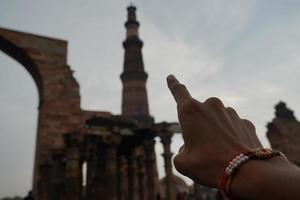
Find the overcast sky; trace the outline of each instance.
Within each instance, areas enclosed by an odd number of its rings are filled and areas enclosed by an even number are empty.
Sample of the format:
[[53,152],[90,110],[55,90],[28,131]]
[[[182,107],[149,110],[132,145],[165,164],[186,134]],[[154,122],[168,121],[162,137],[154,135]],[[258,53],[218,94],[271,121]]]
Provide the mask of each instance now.
[[[192,95],[202,101],[212,96],[220,97],[227,106],[235,107],[243,118],[247,118],[255,123],[259,137],[264,144],[268,145],[265,135],[266,131],[265,125],[274,117],[274,105],[280,100],[287,102],[288,106],[294,110],[296,115],[300,113],[300,85],[298,79],[300,75],[300,2],[289,0],[192,0],[188,1],[176,0],[162,1],[158,0],[146,1],[136,0],[138,19],[141,23],[140,36],[144,43],[143,54],[146,70],[150,76],[147,83],[151,113],[157,122],[165,120],[176,121],[175,103],[166,87],[165,80],[166,75],[173,73],[188,86]],[[68,40],[68,63],[75,72],[75,76],[80,85],[81,105],[83,109],[111,111],[116,114],[120,113],[121,97],[121,83],[119,79],[123,62],[123,50],[121,44],[125,37],[124,23],[126,19],[126,7],[131,1],[77,0],[43,0],[0,0],[0,27],[8,28]],[[38,94],[35,84],[28,73],[22,66],[0,51],[0,197],[8,195],[25,195],[31,186],[37,117]],[[174,140],[172,148],[175,153],[182,142],[179,135]],[[160,158],[159,167],[161,177],[163,165]],[[161,145],[156,147],[161,154]]]

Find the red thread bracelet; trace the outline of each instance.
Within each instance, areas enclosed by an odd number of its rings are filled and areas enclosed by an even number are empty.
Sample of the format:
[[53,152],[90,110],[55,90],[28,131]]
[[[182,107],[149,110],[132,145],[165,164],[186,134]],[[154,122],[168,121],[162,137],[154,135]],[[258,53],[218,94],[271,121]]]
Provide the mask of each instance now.
[[230,178],[232,179],[234,174],[238,169],[241,165],[249,160],[257,159],[260,160],[266,160],[276,156],[282,156],[286,158],[284,154],[278,151],[276,151],[266,148],[261,148],[257,149],[254,149],[244,153],[240,153],[231,159],[228,165],[225,169],[220,181],[220,186],[221,190],[227,197],[231,199],[235,199],[234,195],[232,194],[230,189],[231,187],[231,180],[228,186],[228,183]]

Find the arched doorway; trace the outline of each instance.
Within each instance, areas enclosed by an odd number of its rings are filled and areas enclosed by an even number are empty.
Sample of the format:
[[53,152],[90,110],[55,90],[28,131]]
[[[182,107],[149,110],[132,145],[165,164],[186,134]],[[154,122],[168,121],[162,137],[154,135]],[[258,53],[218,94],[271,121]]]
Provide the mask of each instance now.
[[0,157],[1,161],[0,188],[0,197],[7,196],[13,196],[17,195],[21,196],[25,196],[27,192],[31,189],[33,168],[35,139],[36,135],[38,110],[38,103],[39,99],[37,90],[33,80],[28,74],[28,73],[20,64],[10,57],[1,52],[0,53],[0,88],[1,93],[0,108],[0,119],[1,123],[0,130]]

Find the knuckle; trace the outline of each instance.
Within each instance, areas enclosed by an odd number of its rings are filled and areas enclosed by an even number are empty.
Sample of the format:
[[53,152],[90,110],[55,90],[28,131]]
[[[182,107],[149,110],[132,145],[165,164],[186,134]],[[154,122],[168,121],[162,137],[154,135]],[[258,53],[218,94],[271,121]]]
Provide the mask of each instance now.
[[222,101],[218,98],[216,97],[211,97],[209,98],[203,103],[209,105],[216,108],[224,108]]
[[226,110],[233,113],[237,113],[236,112],[232,107],[226,107]]
[[227,107],[226,110],[230,115],[238,116],[238,114],[235,109],[231,108],[232,107]]
[[186,174],[187,172],[187,168],[186,163],[180,154],[177,154],[174,158],[173,160],[174,166],[178,172],[180,172],[182,174]]
[[250,121],[246,119],[242,119],[243,123],[249,128],[250,128],[250,129],[255,131],[256,128],[255,128],[254,124]]

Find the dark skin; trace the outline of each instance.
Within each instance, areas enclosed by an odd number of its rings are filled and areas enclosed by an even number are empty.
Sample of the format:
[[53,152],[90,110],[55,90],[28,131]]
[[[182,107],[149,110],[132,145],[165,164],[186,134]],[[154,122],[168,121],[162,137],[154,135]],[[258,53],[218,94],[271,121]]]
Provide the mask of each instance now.
[[[179,82],[173,75],[167,76],[167,84],[177,104],[178,117],[182,129],[182,133],[184,144],[180,149],[178,154],[174,157],[174,165],[179,172],[189,177],[200,184],[216,188],[220,188],[220,179],[229,161],[238,153],[248,151],[254,148],[261,148],[262,146],[256,134],[255,126],[248,120],[240,118],[238,114],[233,108],[225,107],[220,99],[213,97],[208,99],[204,102],[200,102],[193,98],[184,85]],[[251,160],[242,165],[234,176],[231,189],[234,195],[239,199],[260,200],[264,200],[268,199],[277,200],[287,199],[292,200],[300,200],[300,192],[299,188],[300,182],[300,169],[282,157],[278,156],[268,160]]]

